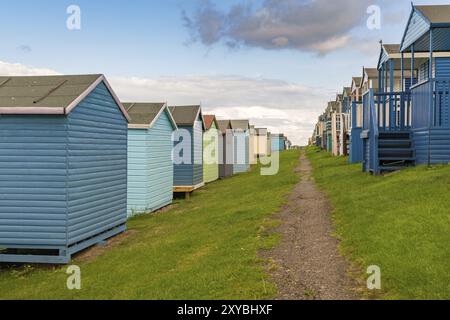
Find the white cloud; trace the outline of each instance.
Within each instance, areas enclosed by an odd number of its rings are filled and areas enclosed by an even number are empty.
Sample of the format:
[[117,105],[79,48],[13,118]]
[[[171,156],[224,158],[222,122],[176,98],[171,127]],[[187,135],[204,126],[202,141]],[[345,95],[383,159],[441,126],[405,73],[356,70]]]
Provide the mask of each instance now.
[[58,73],[54,70],[42,68],[36,68],[17,63],[9,63],[0,61],[0,75],[5,76],[22,76],[45,75],[57,75]]
[[[304,85],[275,79],[253,78],[220,75],[212,76],[170,76],[154,78],[120,77],[111,75],[107,78],[122,101],[136,102],[145,101],[165,101],[172,105],[202,104],[205,113],[213,113],[223,118],[248,119],[257,127],[266,127],[274,133],[284,132],[295,144],[305,144],[312,131],[315,122],[326,104],[327,99],[334,92],[315,88],[308,87]],[[21,64],[6,63],[0,61],[0,75],[22,76],[27,75],[54,75],[59,73],[50,69],[29,67]]]
[[171,105],[202,104],[205,113],[215,114],[221,118],[248,119],[258,127],[266,127],[276,133],[283,132],[296,144],[305,144],[312,131],[318,116],[323,110],[326,105],[327,98],[333,94],[332,90],[328,91],[309,87],[299,84],[274,79],[250,78],[235,76],[221,76],[200,76],[162,77],[153,79],[137,78],[110,77],[110,81],[119,96],[125,101],[141,102],[146,101],[166,101]]

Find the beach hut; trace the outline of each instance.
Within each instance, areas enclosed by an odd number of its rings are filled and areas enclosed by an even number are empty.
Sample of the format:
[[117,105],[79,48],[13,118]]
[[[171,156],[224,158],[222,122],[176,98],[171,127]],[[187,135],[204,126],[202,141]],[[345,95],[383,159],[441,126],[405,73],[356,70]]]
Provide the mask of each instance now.
[[217,123],[219,130],[220,134],[219,139],[219,175],[221,179],[229,177],[233,175],[234,149],[234,140],[230,120],[218,120]]
[[342,95],[342,106],[341,121],[341,125],[340,136],[342,137],[342,141],[340,150],[340,154],[345,156],[349,155],[350,142],[351,128],[351,88],[349,87],[344,87]]
[[272,134],[271,137],[271,143],[272,143],[271,147],[271,151],[273,152],[277,152],[284,151],[285,149],[285,139],[284,134]]
[[203,135],[205,127],[201,107],[200,105],[195,105],[191,106],[171,106],[169,109],[179,129],[175,132],[174,139],[174,150],[173,154],[174,168],[174,193],[185,193],[187,198],[192,191],[204,186],[203,157]]
[[270,156],[272,153],[272,136],[271,132],[268,131],[267,134],[267,146],[266,148],[267,152],[267,156]]
[[177,128],[176,124],[170,112],[167,107],[166,103],[123,103],[131,119],[128,128],[128,200],[127,211],[129,217],[142,213],[153,212],[172,203],[173,195],[173,174],[172,151],[172,134]]
[[[390,48],[383,44],[378,66],[379,78],[379,90],[369,89],[363,96],[363,124],[362,133],[364,145],[364,154],[363,169],[374,174],[393,171],[417,164],[446,164],[450,162],[450,148],[448,142],[450,138],[450,84],[450,45],[448,40],[450,36],[450,5],[433,5],[417,6],[413,5],[400,47],[393,44]],[[396,53],[398,47],[400,54]]]
[[256,151],[257,157],[263,157],[268,155],[267,148],[268,143],[267,142],[268,137],[268,132],[267,128],[257,128],[255,129],[256,137]]
[[205,128],[206,130],[204,134],[204,156],[203,160],[204,164],[203,171],[204,169],[204,182],[209,183],[215,181],[219,179],[219,134],[217,121],[215,115],[204,115]]
[[0,262],[29,263],[68,263],[74,254],[126,230],[127,210],[127,139],[128,115],[103,75],[0,77],[0,249]]
[[233,172],[234,174],[246,172],[250,170],[249,153],[249,134],[250,126],[248,120],[230,120],[232,130],[234,139],[234,155]]
[[351,125],[350,133],[349,160],[350,163],[357,163],[363,161],[363,141],[361,137],[362,129],[362,98],[360,89],[361,85],[362,79],[361,77],[353,77],[352,79],[350,103],[351,110],[350,113],[350,127]]
[[256,164],[257,162],[257,139],[255,126],[251,125],[250,127],[249,134],[249,161],[250,165]]

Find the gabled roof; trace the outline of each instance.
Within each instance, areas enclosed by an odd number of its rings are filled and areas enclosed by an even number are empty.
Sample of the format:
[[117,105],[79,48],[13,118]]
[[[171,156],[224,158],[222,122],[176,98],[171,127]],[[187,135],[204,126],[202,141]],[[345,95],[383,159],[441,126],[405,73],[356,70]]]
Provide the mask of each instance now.
[[427,35],[428,31],[434,28],[442,28],[440,30],[444,39],[440,44],[443,48],[438,51],[444,51],[448,50],[448,42],[444,40],[449,37],[448,27],[450,29],[450,5],[412,5],[412,9],[401,42],[401,51],[405,52],[410,50],[411,45],[424,37],[427,38],[424,43],[415,48],[415,52],[428,51],[429,47],[428,43],[429,39]]
[[200,105],[193,105],[189,106],[170,106],[169,109],[174,119],[178,126],[193,126],[199,117],[202,119],[203,127],[205,127],[205,125]]
[[400,52],[400,44],[385,44],[381,43],[381,48],[378,63],[376,68],[381,69],[383,63],[391,59],[397,57]]
[[207,130],[211,129],[213,123],[215,123],[217,128],[218,128],[218,124],[215,115],[204,115],[205,129],[206,130]]
[[418,5],[414,7],[432,24],[450,23],[450,5]]
[[129,116],[104,76],[100,74],[94,75],[70,75],[44,76],[0,77],[0,114],[42,114],[67,115],[102,82],[103,82],[125,117],[129,120]]
[[351,87],[345,87],[344,86],[342,95],[345,96],[350,96],[351,94]]
[[249,121],[247,120],[230,120],[231,125],[232,129],[243,130],[248,130],[250,127]]
[[177,126],[175,121],[172,116],[168,108],[166,103],[123,103],[123,105],[127,111],[130,117],[130,121],[129,128],[140,129],[147,129],[151,128],[163,112],[166,111],[173,128],[176,130]]
[[223,133],[221,134],[225,134],[227,130],[231,130],[232,129],[231,124],[229,120],[217,120],[218,129]]
[[360,77],[353,77],[352,80],[352,88],[354,84],[357,88],[360,87],[362,80],[362,78]]
[[375,68],[367,68],[363,67],[363,77],[361,83],[360,88],[362,88],[366,80],[368,80],[373,79],[371,80],[378,79],[379,74],[377,69]]

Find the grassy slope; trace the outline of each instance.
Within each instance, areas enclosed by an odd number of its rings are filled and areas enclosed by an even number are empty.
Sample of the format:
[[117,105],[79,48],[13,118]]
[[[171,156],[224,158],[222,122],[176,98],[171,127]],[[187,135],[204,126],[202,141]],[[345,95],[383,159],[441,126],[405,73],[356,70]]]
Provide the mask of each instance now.
[[129,227],[134,233],[117,247],[113,248],[91,262],[72,261],[81,266],[82,278],[82,291],[74,292],[66,289],[66,276],[64,268],[44,269],[40,268],[0,270],[0,298],[26,299],[30,298],[49,299],[255,299],[273,297],[275,288],[266,282],[264,270],[257,256],[258,248],[273,245],[277,239],[273,236],[264,236],[264,226],[269,227],[272,222],[268,218],[279,209],[299,178],[293,171],[298,162],[298,151],[282,153],[280,174],[268,177],[260,176],[258,170],[211,184],[195,193],[189,202],[181,201],[176,208],[162,214],[142,216],[131,221]]
[[320,152],[316,149],[308,149],[308,155],[313,164],[315,180],[330,196],[335,210],[334,215],[338,235],[342,240],[342,251],[365,270],[370,265],[381,266],[383,291],[381,297],[391,299],[450,299],[450,166],[440,166],[429,169],[424,167],[413,168],[384,177],[377,177],[361,173],[361,165],[348,165],[346,158],[333,158],[324,152]]

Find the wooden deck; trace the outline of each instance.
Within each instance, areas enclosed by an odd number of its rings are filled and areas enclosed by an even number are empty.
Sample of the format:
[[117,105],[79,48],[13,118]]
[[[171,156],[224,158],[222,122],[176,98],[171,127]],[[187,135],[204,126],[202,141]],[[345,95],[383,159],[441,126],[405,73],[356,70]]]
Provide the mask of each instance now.
[[205,183],[200,183],[200,184],[193,186],[174,186],[173,188],[173,192],[176,193],[185,193],[185,198],[188,199],[189,199],[190,193],[205,186]]

